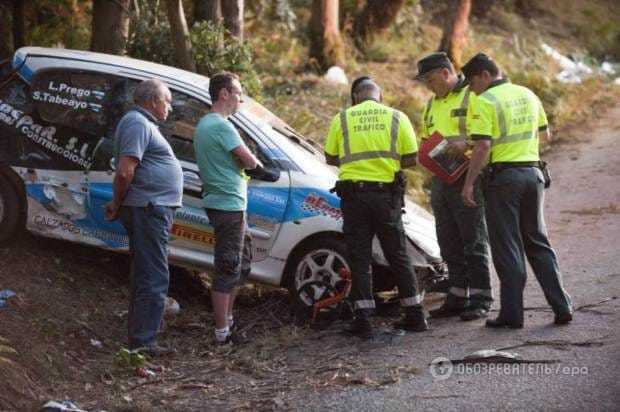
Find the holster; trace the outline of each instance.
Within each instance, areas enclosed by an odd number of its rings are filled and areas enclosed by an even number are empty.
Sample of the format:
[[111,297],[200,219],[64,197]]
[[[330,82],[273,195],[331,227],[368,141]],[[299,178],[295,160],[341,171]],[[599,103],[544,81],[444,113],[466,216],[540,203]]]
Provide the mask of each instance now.
[[552,182],[551,175],[548,165],[546,162],[541,160],[540,162],[539,160],[539,167],[543,175],[544,181],[544,188],[546,189],[550,187]]
[[400,205],[400,207],[404,207],[405,203],[405,196],[407,183],[407,179],[404,171],[401,170],[395,173],[394,178],[392,189],[392,194],[394,205]]

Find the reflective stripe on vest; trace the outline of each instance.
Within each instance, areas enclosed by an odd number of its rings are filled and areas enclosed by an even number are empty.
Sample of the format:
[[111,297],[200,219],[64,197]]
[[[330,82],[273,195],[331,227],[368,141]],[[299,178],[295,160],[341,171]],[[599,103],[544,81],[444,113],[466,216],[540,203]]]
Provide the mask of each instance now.
[[391,130],[390,135],[391,139],[389,151],[374,151],[351,153],[349,132],[347,122],[346,111],[340,112],[341,127],[343,135],[343,140],[344,156],[339,159],[341,165],[355,161],[379,158],[389,158],[400,161],[401,157],[397,150],[397,143],[400,120],[398,112],[393,109],[391,124]]
[[[467,140],[466,116],[459,116],[459,135],[454,135],[444,136],[445,139],[456,138]],[[468,106],[469,100],[470,89],[468,87],[464,94],[463,99],[459,108],[461,110],[466,110]],[[428,103],[424,118],[425,125],[429,124],[428,123],[428,117],[430,113],[432,106],[433,98],[431,98]]]
[[482,96],[486,98],[492,102],[495,106],[498,117],[498,124],[500,132],[500,137],[491,141],[492,146],[524,140],[531,139],[537,136],[531,131],[521,132],[508,135],[505,115],[500,103],[496,96],[490,93],[483,93]]

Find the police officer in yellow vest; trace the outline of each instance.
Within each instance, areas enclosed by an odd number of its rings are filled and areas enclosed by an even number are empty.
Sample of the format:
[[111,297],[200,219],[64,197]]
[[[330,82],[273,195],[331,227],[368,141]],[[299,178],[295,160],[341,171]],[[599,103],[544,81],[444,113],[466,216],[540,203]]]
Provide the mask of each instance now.
[[417,292],[412,264],[406,250],[406,238],[401,217],[404,197],[404,180],[400,167],[413,167],[416,161],[417,145],[412,125],[407,116],[401,112],[381,104],[382,93],[380,87],[369,77],[360,77],[352,83],[352,106],[333,118],[325,146],[327,164],[339,166],[340,172],[336,189],[340,197],[343,216],[343,230],[349,253],[353,281],[351,295],[354,307],[354,319],[347,332],[363,338],[371,338],[373,333],[369,318],[375,308],[370,271],[373,237],[377,236],[392,272],[396,275],[401,307],[405,310],[403,319],[395,323],[395,327],[415,332],[427,330],[428,326],[421,304],[422,296]]
[[[435,216],[437,236],[442,256],[448,265],[449,277],[449,289],[445,303],[438,309],[431,311],[431,318],[460,316],[462,320],[472,320],[486,317],[492,302],[490,278],[488,237],[481,191],[478,180],[474,186],[474,195],[478,204],[473,209],[464,205],[461,196],[465,176],[450,185],[434,175],[432,179],[431,194],[431,205]],[[430,54],[419,61],[416,79],[420,81],[435,94],[424,107],[421,138],[426,139],[437,131],[450,142],[450,148],[453,153],[462,153],[467,147],[468,133],[466,125],[466,119],[469,103],[475,96],[470,90],[463,77],[459,77],[446,54],[440,52]]]
[[568,324],[572,319],[571,299],[563,287],[557,259],[548,239],[543,213],[545,178],[539,160],[539,134],[550,136],[545,112],[538,97],[527,88],[512,84],[504,78],[495,62],[485,54],[480,53],[473,57],[462,69],[470,84],[470,88],[479,96],[470,107],[471,133],[476,142],[462,194],[465,203],[475,208],[477,201],[473,195],[474,181],[486,163],[490,162],[490,175],[485,193],[487,218],[493,260],[500,282],[500,312],[497,319],[487,320],[487,326],[495,328],[521,328],[523,324],[523,292],[526,281],[526,256],[550,306],[555,311],[555,324]]

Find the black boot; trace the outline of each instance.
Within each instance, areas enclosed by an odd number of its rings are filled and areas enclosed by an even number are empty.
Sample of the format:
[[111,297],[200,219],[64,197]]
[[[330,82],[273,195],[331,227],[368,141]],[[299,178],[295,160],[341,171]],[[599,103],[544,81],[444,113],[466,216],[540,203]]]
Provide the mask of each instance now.
[[468,305],[468,300],[464,298],[453,296],[455,295],[448,294],[447,298],[440,308],[430,311],[430,318],[444,318],[458,316],[466,310]]
[[348,335],[356,336],[363,339],[371,339],[374,335],[372,326],[370,322],[367,317],[355,317],[351,323],[344,329],[344,333]]
[[420,332],[428,330],[429,326],[427,322],[426,317],[421,306],[420,307],[408,308],[404,316],[401,320],[394,323],[393,325],[395,329],[400,329],[412,332]]
[[460,313],[460,319],[464,321],[469,321],[486,318],[488,315],[490,309],[491,301],[484,300],[480,299],[472,299],[469,306],[465,310]]

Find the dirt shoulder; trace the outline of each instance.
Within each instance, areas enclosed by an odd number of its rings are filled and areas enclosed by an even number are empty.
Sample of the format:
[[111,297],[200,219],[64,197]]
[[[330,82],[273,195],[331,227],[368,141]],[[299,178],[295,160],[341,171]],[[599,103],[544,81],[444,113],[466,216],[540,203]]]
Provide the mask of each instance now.
[[[202,410],[206,409],[319,409],[400,410],[404,402],[411,407],[452,409],[500,408],[576,408],[581,405],[611,410],[618,401],[620,375],[611,365],[619,365],[620,281],[618,242],[620,238],[620,186],[617,182],[620,171],[620,106],[616,106],[583,126],[561,133],[562,140],[545,156],[552,168],[555,183],[548,193],[546,212],[552,242],[559,255],[565,283],[578,309],[574,323],[566,328],[554,328],[539,287],[531,276],[526,290],[527,326],[521,331],[496,333],[485,329],[482,322],[465,323],[450,321],[433,322],[433,331],[419,335],[389,336],[377,342],[360,342],[339,335],[340,322],[323,331],[295,326],[285,291],[250,288],[240,297],[238,322],[252,341],[241,348],[217,347],[213,344],[211,312],[201,282],[178,276],[170,289],[183,308],[181,316],[168,321],[161,340],[178,348],[179,354],[150,366],[155,376],[139,377],[134,368],[115,363],[115,354],[125,343],[128,258],[85,247],[26,235],[11,245],[0,248],[0,288],[17,292],[0,311],[0,410],[35,409],[48,399],[70,399],[87,410],[148,409]],[[479,349],[513,347],[529,359],[557,359],[563,367],[588,367],[588,375],[575,376],[558,375],[517,378],[509,376],[461,376],[443,381],[434,381],[427,366],[436,356],[460,357]],[[376,327],[387,329],[393,318],[376,318]]]

